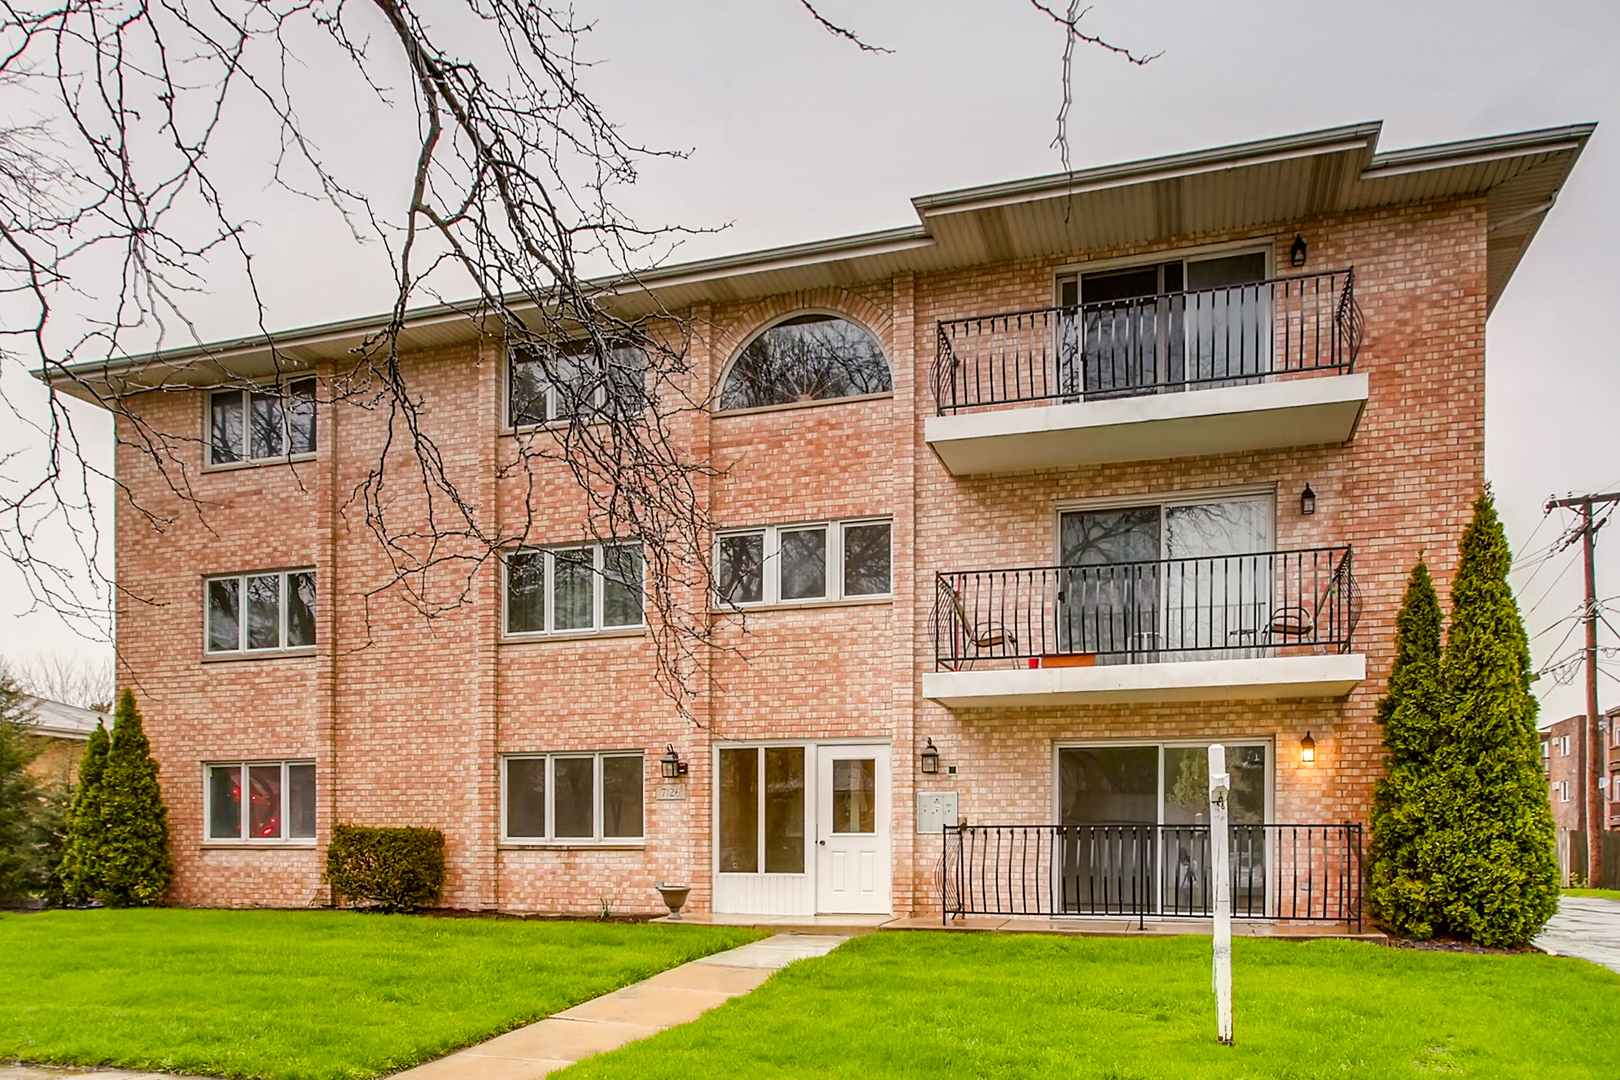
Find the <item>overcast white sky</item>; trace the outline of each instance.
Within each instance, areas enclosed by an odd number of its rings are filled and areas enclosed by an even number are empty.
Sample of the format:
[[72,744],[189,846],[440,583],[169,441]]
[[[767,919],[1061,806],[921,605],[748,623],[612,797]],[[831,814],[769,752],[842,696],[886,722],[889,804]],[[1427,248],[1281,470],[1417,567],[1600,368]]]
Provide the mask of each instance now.
[[[1076,54],[1071,141],[1079,168],[1364,120],[1384,120],[1383,150],[1589,120],[1602,125],[1488,324],[1488,469],[1517,552],[1543,547],[1565,522],[1563,514],[1542,526],[1541,504],[1550,493],[1620,488],[1620,458],[1611,449],[1620,388],[1620,264],[1612,257],[1620,230],[1620,68],[1612,52],[1620,31],[1620,5],[1608,0],[1552,0],[1533,5],[1485,0],[1366,0],[1348,5],[1190,0],[1099,0],[1090,27],[1122,45],[1164,55],[1141,69],[1094,50]],[[796,0],[580,0],[579,11],[597,22],[590,48],[602,62],[590,79],[604,106],[633,139],[694,150],[690,160],[651,163],[628,203],[642,219],[730,228],[690,241],[679,257],[692,258],[913,223],[912,195],[1058,170],[1051,142],[1061,36],[1023,0],[825,0],[823,11],[894,54],[862,54],[813,26]],[[369,313],[386,303],[390,288],[380,254],[356,248],[336,221],[244,181],[239,204],[261,224],[249,234],[274,327],[288,327]],[[1579,645],[1578,629],[1560,647],[1581,594],[1577,547],[1515,575],[1531,634],[1539,665]],[[0,567],[0,657],[97,650],[46,613],[31,613],[11,567]],[[321,103],[327,143],[359,168],[381,168],[388,149],[388,117],[336,88]],[[200,331],[208,339],[249,333],[255,326],[238,290],[222,285],[198,310]],[[1620,594],[1620,528],[1599,533],[1599,596]],[[1582,710],[1582,687],[1544,683],[1543,722]],[[245,163],[268,153],[254,132],[232,141]],[[1620,702],[1620,660],[1599,686],[1604,706]],[[7,370],[8,394],[43,396]],[[87,409],[84,425],[107,427],[103,416]],[[16,445],[14,432],[0,435],[0,452]]]

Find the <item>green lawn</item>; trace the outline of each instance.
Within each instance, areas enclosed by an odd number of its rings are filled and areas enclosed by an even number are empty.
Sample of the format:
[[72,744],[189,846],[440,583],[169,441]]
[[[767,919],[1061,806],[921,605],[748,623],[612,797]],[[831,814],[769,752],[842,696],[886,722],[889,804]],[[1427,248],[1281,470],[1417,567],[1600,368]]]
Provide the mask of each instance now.
[[676,965],[763,936],[751,931],[723,928],[391,916],[324,911],[220,911],[161,909],[0,915],[0,968],[7,987],[0,1015],[0,1059],[66,1064],[105,1064],[272,1080],[330,1080],[369,1077],[410,1065],[540,1018]]
[[1124,939],[882,933],[852,940],[826,958],[792,965],[751,995],[729,1002],[693,1023],[573,1066],[555,1079],[766,1080],[791,1077],[1042,1078],[1137,1080],[1466,1076],[1477,1078],[1613,1078],[1613,1055],[1602,1051],[1604,1033],[1620,1030],[1620,975],[1580,961],[1527,955],[1456,955],[1338,941],[1302,942],[1244,939],[1235,942],[1235,1048],[1215,1045],[1209,938]]
[[1562,890],[1564,895],[1582,897],[1597,898],[1620,901],[1620,890],[1608,889],[1590,889],[1566,888]]

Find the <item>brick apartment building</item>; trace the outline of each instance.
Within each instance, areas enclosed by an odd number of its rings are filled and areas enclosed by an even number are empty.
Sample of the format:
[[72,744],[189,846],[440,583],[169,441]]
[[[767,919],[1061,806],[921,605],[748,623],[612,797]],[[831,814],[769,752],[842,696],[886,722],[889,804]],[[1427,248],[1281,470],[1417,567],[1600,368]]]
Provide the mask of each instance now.
[[[85,367],[59,388],[91,398],[113,392],[180,443],[189,483],[213,509],[207,527],[183,512],[161,535],[120,504],[116,572],[130,595],[157,598],[118,610],[118,648],[144,709],[174,829],[174,903],[297,906],[326,902],[322,847],[333,823],[435,825],[447,837],[449,906],[540,911],[659,912],[654,880],[691,882],[689,911],[786,915],[1006,910],[1079,915],[1120,908],[1172,914],[1205,903],[1204,747],[1226,743],[1233,774],[1234,867],[1249,914],[1278,916],[1360,893],[1356,846],[1382,756],[1372,709],[1385,684],[1394,611],[1411,564],[1424,551],[1443,591],[1484,470],[1485,323],[1592,131],[1588,125],[1381,153],[1375,123],[914,198],[915,226],[659,269],[617,302],[629,314],[659,306],[699,328],[687,348],[695,391],[717,402],[686,434],[725,473],[705,482],[716,581],[747,618],[717,612],[724,652],[686,721],[654,684],[635,546],[585,544],[578,495],[560,464],[525,484],[499,476],[540,403],[513,401],[526,376],[467,319],[425,311],[404,329],[405,374],[462,493],[497,523],[534,517],[526,544],[480,574],[473,603],[427,626],[394,595],[361,599],[389,574],[373,539],[339,509],[380,450],[384,419],[310,393],[381,320],[364,319],[276,336],[283,356],[302,366],[273,393],[217,392],[224,377],[276,379],[265,341],[250,339]],[[835,356],[835,377],[810,395],[774,382],[780,358],[806,342]],[[149,508],[174,508],[152,458],[121,438],[117,477]],[[263,440],[241,417],[290,402]],[[671,745],[689,771],[666,780],[660,761]]]
[[[1542,753],[1549,786],[1549,798],[1560,838],[1581,828],[1580,815],[1581,782],[1580,771],[1582,740],[1587,739],[1586,716],[1582,714],[1563,719],[1540,729]],[[1607,730],[1602,733],[1604,760],[1599,763],[1598,774],[1608,779],[1605,791],[1593,798],[1592,804],[1604,817],[1604,828],[1620,829],[1620,799],[1615,798],[1620,786],[1620,706],[1604,713]]]

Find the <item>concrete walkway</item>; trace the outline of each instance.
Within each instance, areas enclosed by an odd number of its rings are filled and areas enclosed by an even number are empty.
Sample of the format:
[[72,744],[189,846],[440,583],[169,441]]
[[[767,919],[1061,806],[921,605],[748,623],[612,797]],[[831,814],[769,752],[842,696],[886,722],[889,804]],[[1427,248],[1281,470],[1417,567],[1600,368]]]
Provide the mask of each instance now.
[[824,956],[846,940],[848,936],[782,934],[694,961],[589,1001],[512,1032],[395,1075],[394,1080],[528,1080],[543,1076],[593,1054],[603,1052],[695,1019],[710,1008],[757,988],[774,972],[796,960]]
[[1561,896],[1557,913],[1532,943],[1551,954],[1574,956],[1594,962],[1620,973],[1620,902],[1597,898]]
[[[695,1019],[712,1007],[757,988],[774,972],[796,960],[824,956],[849,938],[846,934],[781,934],[682,965],[485,1042],[394,1075],[390,1080],[533,1080],[594,1054],[606,1051]],[[108,1068],[63,1068],[27,1065],[0,1065],[0,1080],[179,1080],[175,1075]]]

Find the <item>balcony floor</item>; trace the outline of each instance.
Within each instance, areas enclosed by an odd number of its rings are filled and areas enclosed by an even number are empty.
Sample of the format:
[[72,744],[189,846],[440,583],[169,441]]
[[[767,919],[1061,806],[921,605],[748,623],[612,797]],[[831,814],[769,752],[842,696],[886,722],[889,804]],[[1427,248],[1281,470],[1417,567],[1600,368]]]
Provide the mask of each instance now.
[[925,437],[953,475],[991,474],[1035,469],[1244,452],[1287,447],[1347,443],[1353,436],[1368,398],[1368,379],[1364,373],[1289,379],[1250,385],[1068,403],[1011,405],[988,410],[927,418]]
[[[975,670],[925,673],[922,678],[923,697],[954,709],[1134,702],[1193,702],[1345,697],[1366,678],[1365,654],[1336,654],[1107,665],[1067,668],[988,667]],[[985,664],[1007,661],[980,661]]]

